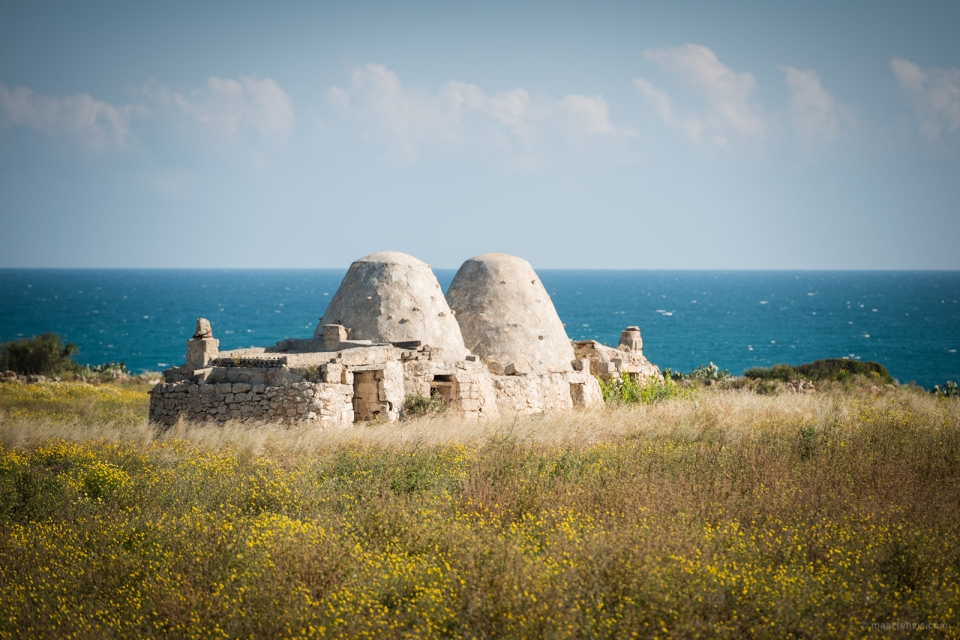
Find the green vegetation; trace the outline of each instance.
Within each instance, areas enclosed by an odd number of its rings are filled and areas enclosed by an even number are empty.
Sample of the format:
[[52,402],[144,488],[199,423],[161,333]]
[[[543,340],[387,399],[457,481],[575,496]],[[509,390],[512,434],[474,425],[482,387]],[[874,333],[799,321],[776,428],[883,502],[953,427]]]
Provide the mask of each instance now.
[[663,381],[650,377],[641,382],[630,376],[626,376],[619,380],[613,380],[606,382],[601,378],[597,377],[603,398],[607,403],[620,404],[629,404],[634,403],[651,404],[672,399],[692,398],[695,392],[693,388],[672,380],[668,371]]
[[669,368],[664,370],[664,375],[669,377],[676,381],[688,381],[705,382],[710,381],[717,382],[731,378],[731,375],[728,370],[720,370],[718,366],[711,361],[708,365],[702,365],[693,369],[689,375],[680,371],[675,371]]
[[109,384],[95,386],[81,383],[56,382],[43,384],[0,384],[0,421],[22,421],[124,425],[129,426],[141,426],[146,418],[149,406],[148,385],[133,381],[125,385]]
[[896,384],[894,380],[884,366],[875,362],[862,362],[854,360],[838,359],[825,359],[795,366],[781,364],[775,365],[770,368],[751,368],[744,372],[744,377],[754,380],[778,380],[784,382],[799,380],[807,380],[815,382],[826,381],[836,381],[843,382],[849,380],[854,376],[861,376],[877,384]]
[[65,342],[56,334],[48,332],[41,335],[0,344],[0,373],[10,370],[21,376],[35,376],[54,377],[75,380],[109,382],[119,380],[126,380],[129,376],[124,363],[105,363],[97,365],[79,365],[71,358],[80,351],[74,343]]
[[409,418],[438,415],[446,411],[446,406],[441,398],[434,396],[428,397],[416,394],[405,397],[402,409],[402,414],[404,418]]
[[78,366],[70,358],[78,352],[78,348],[72,343],[64,343],[58,335],[48,332],[41,335],[0,344],[0,371],[12,370],[19,375],[38,375],[51,376],[74,371]]
[[932,393],[939,396],[946,397],[960,397],[960,387],[958,387],[957,383],[952,381],[947,381],[942,387],[939,385],[934,386]]
[[844,392],[766,396],[722,389],[658,402],[614,403],[595,411],[468,422],[450,414],[341,430],[264,424],[175,427],[160,437],[141,420],[105,433],[101,421],[117,415],[88,408],[63,414],[76,388],[87,394],[113,388],[145,400],[143,390],[63,383],[39,385],[0,384],[1,394],[44,391],[52,396],[25,415],[0,410],[0,637],[418,637],[576,638],[667,637],[863,637],[862,623],[908,620],[954,624],[960,599],[960,400],[902,388],[879,394]]
[[689,376],[690,379],[697,380],[705,380],[720,381],[731,377],[728,370],[720,370],[718,366],[711,361],[708,365],[702,365],[692,370]]

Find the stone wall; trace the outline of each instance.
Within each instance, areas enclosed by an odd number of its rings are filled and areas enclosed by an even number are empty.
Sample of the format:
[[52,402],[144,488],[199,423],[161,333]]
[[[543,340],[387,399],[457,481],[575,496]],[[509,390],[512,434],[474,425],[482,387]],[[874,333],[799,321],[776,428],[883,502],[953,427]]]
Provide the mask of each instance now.
[[404,353],[402,362],[404,394],[409,397],[415,395],[430,397],[439,391],[441,386],[449,387],[439,394],[449,408],[461,413],[466,417],[472,419],[491,417],[498,415],[497,394],[485,366],[475,358],[453,363],[432,359],[430,351],[419,350]]
[[150,420],[169,426],[175,424],[181,416],[188,421],[223,421],[241,419],[256,419],[287,422],[312,421],[323,423],[348,425],[354,421],[353,385],[306,381],[278,386],[237,382],[233,383],[201,384],[193,383],[159,384],[151,391]]
[[535,414],[547,411],[562,411],[602,404],[602,395],[596,379],[591,375],[580,373],[555,373],[551,374],[508,376],[491,376],[497,395],[497,403],[501,411],[522,415]]

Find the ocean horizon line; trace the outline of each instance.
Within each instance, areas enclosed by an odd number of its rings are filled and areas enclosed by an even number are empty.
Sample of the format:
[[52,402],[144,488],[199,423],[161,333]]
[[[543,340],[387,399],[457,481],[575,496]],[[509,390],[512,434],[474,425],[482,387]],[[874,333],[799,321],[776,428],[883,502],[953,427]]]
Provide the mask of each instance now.
[[[538,271],[638,272],[735,273],[882,273],[886,274],[905,273],[960,273],[960,269],[908,268],[888,269],[862,268],[690,268],[683,267],[665,268],[631,267],[536,267]],[[155,272],[166,271],[187,271],[191,272],[206,271],[273,271],[277,272],[290,271],[345,271],[348,265],[343,267],[4,267],[0,266],[0,272],[9,271],[147,271]],[[428,264],[431,269],[443,271],[456,271],[460,267],[436,267]]]

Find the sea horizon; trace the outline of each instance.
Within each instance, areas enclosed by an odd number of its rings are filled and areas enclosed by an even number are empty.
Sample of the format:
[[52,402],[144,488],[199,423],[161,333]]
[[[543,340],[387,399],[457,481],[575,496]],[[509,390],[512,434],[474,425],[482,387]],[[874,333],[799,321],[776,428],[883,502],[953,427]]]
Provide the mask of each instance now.
[[[640,325],[645,355],[661,368],[684,371],[712,362],[736,375],[751,367],[793,364],[834,357],[880,362],[902,383],[914,382],[927,388],[960,377],[960,270],[669,269],[566,269],[538,268],[571,340],[592,339],[614,345],[625,326]],[[222,349],[271,345],[287,337],[309,337],[347,268],[159,267],[0,267],[0,340],[6,341],[51,331],[80,346],[77,360],[85,365],[124,361],[131,372],[157,370],[182,363],[184,344],[197,317],[209,318]],[[457,269],[434,268],[438,280],[445,292]]]

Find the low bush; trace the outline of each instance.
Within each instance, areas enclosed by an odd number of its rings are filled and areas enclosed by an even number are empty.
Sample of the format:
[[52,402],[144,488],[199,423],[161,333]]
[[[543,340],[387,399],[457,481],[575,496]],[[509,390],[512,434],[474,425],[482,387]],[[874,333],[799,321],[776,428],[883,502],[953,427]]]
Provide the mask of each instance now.
[[875,362],[862,362],[854,360],[838,359],[825,359],[795,366],[784,364],[778,364],[768,368],[757,367],[749,369],[744,372],[744,377],[755,380],[778,380],[784,382],[799,380],[808,380],[816,382],[825,381],[835,381],[844,382],[850,380],[854,376],[859,375],[876,384],[892,384],[896,383],[884,366]]
[[629,404],[634,403],[651,404],[676,398],[681,399],[693,397],[696,389],[673,380],[668,370],[662,381],[658,378],[648,377],[642,382],[629,376],[608,382],[597,377],[604,400],[610,403],[618,403]]
[[692,370],[689,377],[694,380],[700,380],[705,381],[709,380],[716,381],[720,381],[730,377],[729,370],[720,370],[718,366],[711,361],[708,365],[702,365]]
[[71,342],[64,343],[58,335],[48,332],[38,336],[7,342],[0,346],[0,371],[12,370],[19,375],[37,375],[52,376],[77,370],[78,365],[70,358],[80,350]]
[[934,386],[932,393],[942,397],[960,397],[960,388],[956,382],[948,381],[942,386],[938,385]]
[[439,397],[428,397],[417,394],[406,396],[403,405],[403,417],[408,418],[442,414],[446,409],[446,406]]

